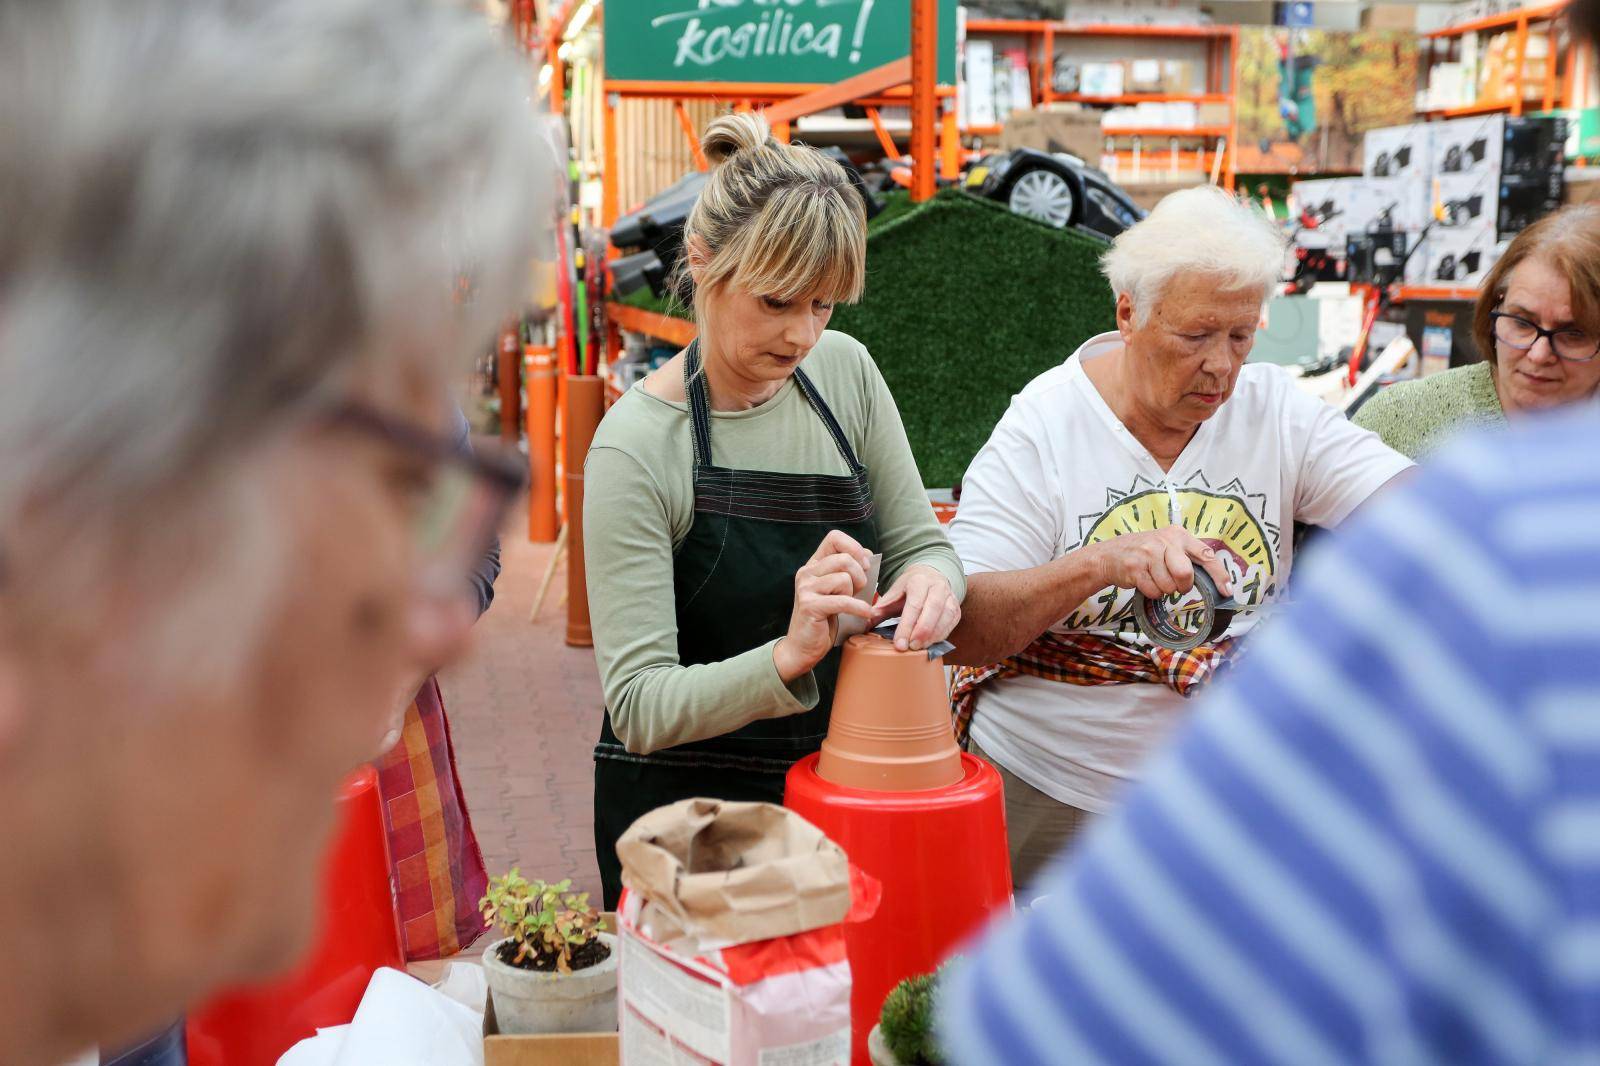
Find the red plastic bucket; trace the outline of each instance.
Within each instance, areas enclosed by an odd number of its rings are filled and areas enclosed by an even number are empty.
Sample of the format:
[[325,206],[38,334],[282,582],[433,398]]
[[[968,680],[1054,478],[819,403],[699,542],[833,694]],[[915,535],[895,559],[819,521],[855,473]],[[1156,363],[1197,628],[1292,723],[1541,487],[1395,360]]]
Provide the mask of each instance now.
[[817,754],[801,760],[787,774],[785,805],[809,820],[845,850],[853,864],[882,882],[882,901],[873,919],[846,927],[846,946],[852,972],[852,1062],[867,1064],[866,1041],[888,993],[904,978],[933,971],[996,912],[1010,910],[1011,887],[1002,784],[998,772],[979,758],[962,752],[963,780],[943,788],[909,792],[873,792],[834,784],[816,774]]
[[305,961],[287,976],[264,984],[226,991],[190,1015],[188,1025],[190,1066],[274,1066],[283,1052],[321,1028],[350,1022],[374,971],[382,966],[405,967],[391,890],[388,846],[375,770],[365,766],[345,783],[337,799],[338,823],[323,870],[317,937]]

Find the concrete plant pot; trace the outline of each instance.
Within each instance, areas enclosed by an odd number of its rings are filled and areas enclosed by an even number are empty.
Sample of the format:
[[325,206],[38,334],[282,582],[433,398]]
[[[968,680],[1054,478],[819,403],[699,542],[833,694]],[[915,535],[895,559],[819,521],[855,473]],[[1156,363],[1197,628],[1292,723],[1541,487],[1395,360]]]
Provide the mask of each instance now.
[[599,938],[611,949],[607,958],[596,965],[568,973],[530,971],[501,962],[498,952],[505,939],[493,942],[484,953],[483,962],[500,1033],[509,1034],[593,1033],[615,1031],[619,1025],[616,1000],[620,946],[614,934],[598,933]]

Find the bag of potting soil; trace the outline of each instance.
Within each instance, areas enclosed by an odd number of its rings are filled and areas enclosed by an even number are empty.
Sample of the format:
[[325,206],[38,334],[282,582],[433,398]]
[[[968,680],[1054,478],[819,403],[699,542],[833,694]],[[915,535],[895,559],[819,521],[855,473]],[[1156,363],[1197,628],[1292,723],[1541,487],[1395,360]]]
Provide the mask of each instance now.
[[632,1066],[688,1062],[733,1066],[843,1066],[849,1063],[851,981],[842,925],[870,917],[878,905],[879,884],[850,865],[842,849],[796,813],[771,804],[692,799],[658,809],[637,820],[617,843],[625,889],[617,911],[621,952],[618,1004],[622,1064]]

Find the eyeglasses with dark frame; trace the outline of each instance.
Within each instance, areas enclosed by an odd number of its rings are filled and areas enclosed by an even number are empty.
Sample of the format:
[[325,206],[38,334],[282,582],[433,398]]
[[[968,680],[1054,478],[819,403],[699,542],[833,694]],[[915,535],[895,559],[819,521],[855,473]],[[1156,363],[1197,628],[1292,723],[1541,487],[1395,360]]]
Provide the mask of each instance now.
[[451,439],[357,401],[345,401],[327,410],[326,423],[359,432],[427,461],[437,472],[417,513],[414,535],[424,582],[446,590],[465,580],[494,537],[510,505],[525,482],[524,467],[510,455],[463,450]]
[[1581,363],[1590,361],[1600,354],[1600,338],[1582,329],[1567,327],[1557,330],[1546,329],[1524,318],[1503,311],[1495,311],[1490,314],[1493,334],[1496,340],[1516,350],[1523,351],[1531,349],[1541,337],[1547,340],[1551,350],[1557,357],[1569,362]]

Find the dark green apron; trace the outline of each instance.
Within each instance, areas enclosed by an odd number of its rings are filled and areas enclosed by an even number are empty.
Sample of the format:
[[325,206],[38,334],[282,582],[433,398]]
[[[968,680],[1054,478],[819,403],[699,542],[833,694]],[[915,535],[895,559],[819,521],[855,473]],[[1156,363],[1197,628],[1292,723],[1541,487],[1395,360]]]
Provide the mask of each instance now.
[[[868,475],[823,399],[801,369],[795,370],[795,383],[834,440],[850,475],[789,474],[719,468],[712,463],[710,403],[696,342],[686,351],[685,382],[695,454],[695,510],[691,528],[676,552],[674,566],[679,662],[685,666],[721,662],[786,635],[794,599],[794,577],[832,529],[847,533],[869,551],[878,551],[878,536]],[[660,806],[695,797],[782,803],[785,774],[795,761],[818,750],[826,734],[840,654],[837,648],[814,669],[820,700],[810,712],[754,722],[730,734],[641,755],[630,754],[617,739],[605,714],[596,750],[594,835],[606,909],[614,908],[622,886],[615,842],[638,817]]]

